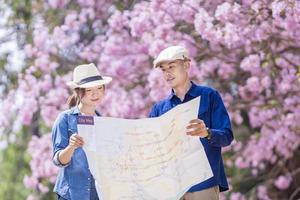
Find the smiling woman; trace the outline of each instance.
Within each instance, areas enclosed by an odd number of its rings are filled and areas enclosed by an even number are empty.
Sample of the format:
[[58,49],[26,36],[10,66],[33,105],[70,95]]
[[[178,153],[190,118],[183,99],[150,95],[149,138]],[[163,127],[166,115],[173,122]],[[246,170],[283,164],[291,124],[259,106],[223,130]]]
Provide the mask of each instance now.
[[87,88],[85,88],[85,93],[81,98],[81,102],[78,106],[82,113],[90,115],[93,115],[94,113],[94,109],[100,102],[104,95],[105,87],[101,85],[100,86],[96,86]]
[[[98,105],[99,101],[103,98],[105,90],[105,86],[103,85],[99,86],[98,86],[86,88],[75,88],[72,95],[68,98],[67,103],[69,107],[70,108],[71,108],[75,106],[79,106],[83,113],[86,113],[86,111],[83,111],[87,108],[82,108],[83,105],[87,105],[94,104]],[[81,104],[79,103],[82,102]],[[93,113],[88,113],[91,114]]]
[[73,95],[68,100],[68,102],[70,109],[60,113],[54,124],[52,131],[53,153],[53,161],[57,166],[61,167],[54,189],[54,192],[58,194],[58,199],[62,200],[67,199],[84,199],[95,200],[99,199],[95,186],[94,179],[89,169],[87,159],[85,153],[82,148],[84,144],[82,137],[78,134],[77,127],[77,121],[78,115],[90,115],[88,116],[100,115],[96,110],[97,105],[100,103],[104,95],[105,87],[104,85],[109,83],[112,79],[109,77],[102,77],[94,64],[90,64],[86,65],[79,65],[74,70],[73,77],[73,81],[67,83],[70,87],[74,89]]

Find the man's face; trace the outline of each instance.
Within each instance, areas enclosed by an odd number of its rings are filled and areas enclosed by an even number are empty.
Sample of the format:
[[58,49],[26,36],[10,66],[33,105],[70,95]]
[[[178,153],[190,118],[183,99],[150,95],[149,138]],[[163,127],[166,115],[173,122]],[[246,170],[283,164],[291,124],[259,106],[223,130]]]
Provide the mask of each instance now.
[[160,65],[160,69],[161,69],[163,73],[163,77],[170,87],[175,88],[184,84],[188,78],[188,75],[189,65],[188,61],[179,60],[175,60],[175,61],[168,62],[164,62]]

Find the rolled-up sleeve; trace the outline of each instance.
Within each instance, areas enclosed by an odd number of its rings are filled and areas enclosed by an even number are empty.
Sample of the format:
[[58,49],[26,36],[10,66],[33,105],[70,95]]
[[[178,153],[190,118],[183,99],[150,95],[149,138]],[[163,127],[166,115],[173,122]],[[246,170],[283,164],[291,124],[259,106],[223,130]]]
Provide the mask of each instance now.
[[68,126],[67,114],[61,113],[56,120],[53,126],[52,130],[52,134],[53,152],[53,157],[52,159],[54,164],[59,167],[64,167],[68,166],[69,162],[68,164],[62,164],[59,160],[59,153],[68,146],[69,143]]
[[53,157],[53,162],[56,166],[61,167],[65,167],[69,165],[70,163],[70,162],[66,164],[62,164],[59,159],[59,153],[62,151],[60,150],[56,152]]
[[232,132],[230,119],[227,111],[220,95],[217,91],[215,91],[212,96],[211,100],[212,100],[211,124],[210,130],[211,132],[211,136],[209,140],[209,143],[214,146],[217,146],[222,147],[230,145],[233,139],[233,134]]

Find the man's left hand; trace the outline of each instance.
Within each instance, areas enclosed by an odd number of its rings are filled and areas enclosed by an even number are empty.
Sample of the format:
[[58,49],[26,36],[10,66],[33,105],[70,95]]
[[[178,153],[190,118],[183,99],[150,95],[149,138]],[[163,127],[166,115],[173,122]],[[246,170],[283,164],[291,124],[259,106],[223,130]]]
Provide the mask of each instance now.
[[208,136],[208,134],[206,126],[203,120],[197,119],[193,119],[195,120],[191,120],[188,126],[186,127],[187,131],[187,135],[196,136],[200,136],[198,137],[204,138]]

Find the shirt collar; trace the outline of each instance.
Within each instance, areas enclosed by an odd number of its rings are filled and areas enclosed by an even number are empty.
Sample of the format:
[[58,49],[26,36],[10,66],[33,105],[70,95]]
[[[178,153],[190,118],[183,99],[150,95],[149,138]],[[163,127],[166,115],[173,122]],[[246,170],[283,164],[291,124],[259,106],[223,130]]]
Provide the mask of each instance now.
[[[80,111],[78,107],[79,106],[73,106],[75,107],[71,108],[71,114],[77,115],[81,115]],[[96,109],[95,112],[97,116],[101,116],[101,115]]]
[[80,110],[79,110],[78,106],[75,106],[71,108],[71,114],[77,115],[75,114],[80,114]]
[[191,80],[191,86],[187,93],[188,94],[193,97],[195,97],[199,96],[199,91],[198,93],[197,85],[193,82]]
[[[192,80],[191,82],[191,86],[187,92],[186,95],[188,95],[192,97],[196,97],[199,96],[197,92],[197,86]],[[170,100],[174,97],[176,96],[176,95],[173,89],[172,89],[171,93],[168,98],[168,100]]]

